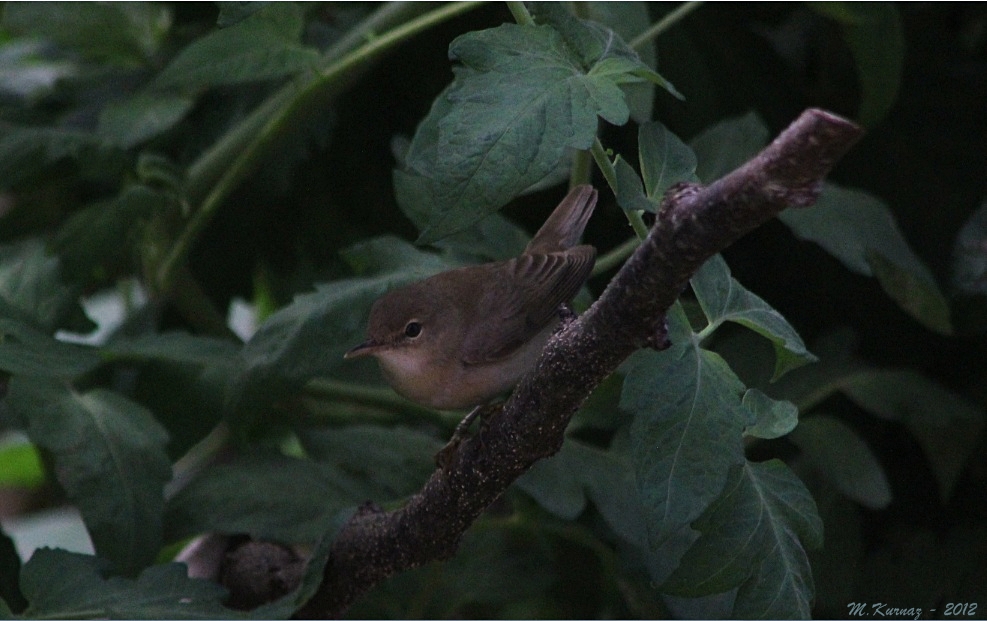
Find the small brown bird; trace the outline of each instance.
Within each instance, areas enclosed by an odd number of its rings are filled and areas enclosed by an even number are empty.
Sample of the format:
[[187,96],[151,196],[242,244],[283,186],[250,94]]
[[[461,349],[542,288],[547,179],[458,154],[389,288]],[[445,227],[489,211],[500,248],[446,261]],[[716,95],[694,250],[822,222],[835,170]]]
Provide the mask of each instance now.
[[577,244],[596,205],[597,191],[587,184],[574,188],[552,213],[522,253],[513,259],[451,270],[385,294],[372,305],[368,325],[368,340],[346,352],[345,357],[375,356],[387,381],[398,393],[415,402],[438,409],[459,409],[480,405],[514,387],[535,362],[559,321],[559,306],[570,301],[589,276],[595,261],[595,247]]

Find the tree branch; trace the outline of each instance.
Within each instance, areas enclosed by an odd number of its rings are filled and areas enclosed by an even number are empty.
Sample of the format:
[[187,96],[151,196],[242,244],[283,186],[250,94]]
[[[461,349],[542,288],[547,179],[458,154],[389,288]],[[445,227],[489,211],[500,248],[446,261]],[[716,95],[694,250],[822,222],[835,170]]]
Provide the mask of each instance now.
[[821,110],[810,108],[754,159],[709,186],[679,186],[666,196],[654,227],[593,306],[550,340],[535,369],[524,378],[500,413],[492,417],[482,435],[464,441],[444,469],[437,470],[419,493],[400,509],[387,512],[369,504],[361,508],[336,536],[318,593],[296,614],[303,618],[339,617],[353,601],[382,580],[398,572],[453,555],[464,532],[485,509],[538,460],[558,452],[571,417],[596,386],[637,349],[654,342],[664,323],[665,313],[681,293],[691,276],[707,259],[789,206],[809,207],[818,197],[822,179],[863,133],[854,123]]

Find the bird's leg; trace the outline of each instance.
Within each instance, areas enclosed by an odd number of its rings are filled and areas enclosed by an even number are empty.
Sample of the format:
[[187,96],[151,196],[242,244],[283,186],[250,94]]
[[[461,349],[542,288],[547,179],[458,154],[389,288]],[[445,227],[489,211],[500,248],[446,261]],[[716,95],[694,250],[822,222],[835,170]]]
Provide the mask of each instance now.
[[662,319],[661,325],[657,329],[655,333],[646,341],[645,345],[657,351],[662,351],[671,347],[671,341],[669,335],[667,317]]
[[[500,407],[501,404],[492,405],[488,404],[477,406],[471,411],[457,424],[451,437],[445,446],[436,453],[435,458],[435,462],[443,470],[449,463],[453,455],[463,440],[467,437],[469,428],[478,416],[482,421],[492,412],[494,408]],[[482,428],[480,435],[482,442]]]
[[560,328],[564,327],[576,319],[577,315],[567,303],[561,303],[558,309],[557,313],[560,319]]

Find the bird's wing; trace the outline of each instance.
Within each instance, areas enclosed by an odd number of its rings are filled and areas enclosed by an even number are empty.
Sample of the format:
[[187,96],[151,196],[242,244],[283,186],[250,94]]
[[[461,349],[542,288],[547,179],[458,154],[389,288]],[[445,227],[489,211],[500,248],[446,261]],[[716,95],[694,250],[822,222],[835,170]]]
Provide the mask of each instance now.
[[543,329],[556,315],[560,304],[570,301],[588,277],[595,261],[596,251],[592,246],[583,245],[561,252],[542,254],[523,254],[500,266],[509,277],[494,279],[495,285],[489,287],[477,303],[478,321],[473,322],[474,328],[463,340],[463,362],[468,365],[495,361],[508,356]]

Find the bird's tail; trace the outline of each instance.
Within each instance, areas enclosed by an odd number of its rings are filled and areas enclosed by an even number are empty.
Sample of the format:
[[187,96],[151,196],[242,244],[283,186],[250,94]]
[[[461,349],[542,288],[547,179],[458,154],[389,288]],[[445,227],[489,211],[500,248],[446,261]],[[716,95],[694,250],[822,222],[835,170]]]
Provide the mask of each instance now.
[[573,188],[554,210],[525,249],[525,253],[534,254],[545,254],[569,249],[579,243],[586,225],[594,210],[598,194],[595,188],[584,184]]

